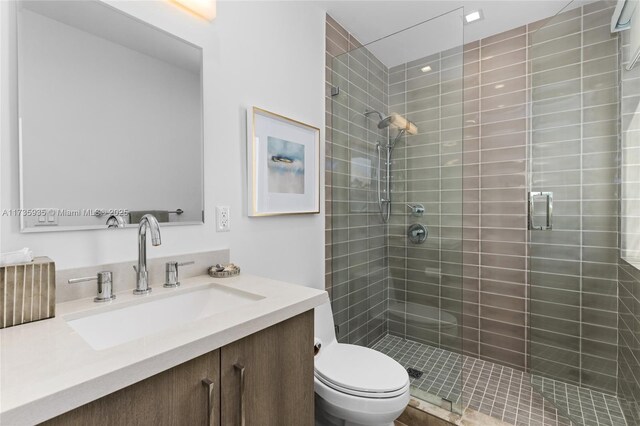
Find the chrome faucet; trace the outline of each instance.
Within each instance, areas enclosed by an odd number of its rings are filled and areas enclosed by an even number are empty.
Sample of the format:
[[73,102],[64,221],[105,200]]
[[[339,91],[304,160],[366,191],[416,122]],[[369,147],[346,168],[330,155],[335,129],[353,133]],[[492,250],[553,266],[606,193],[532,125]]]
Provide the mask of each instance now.
[[139,295],[142,294],[147,294],[151,292],[148,282],[148,274],[146,262],[146,237],[147,229],[150,229],[151,235],[151,241],[153,246],[159,246],[161,243],[161,239],[159,225],[157,220],[152,214],[146,214],[140,219],[138,230],[138,262],[137,269],[134,265],[137,274],[136,279],[136,287],[132,293]]

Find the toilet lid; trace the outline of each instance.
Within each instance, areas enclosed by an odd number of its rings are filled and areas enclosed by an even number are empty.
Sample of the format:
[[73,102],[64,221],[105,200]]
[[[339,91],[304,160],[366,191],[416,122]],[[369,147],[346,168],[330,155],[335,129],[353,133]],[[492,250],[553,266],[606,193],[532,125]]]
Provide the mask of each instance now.
[[388,356],[372,349],[355,345],[334,343],[325,348],[321,349],[320,353],[315,357],[315,374],[325,384],[343,392],[350,393],[356,395],[373,394],[380,396],[391,397],[408,386],[409,380],[408,373],[400,364]]

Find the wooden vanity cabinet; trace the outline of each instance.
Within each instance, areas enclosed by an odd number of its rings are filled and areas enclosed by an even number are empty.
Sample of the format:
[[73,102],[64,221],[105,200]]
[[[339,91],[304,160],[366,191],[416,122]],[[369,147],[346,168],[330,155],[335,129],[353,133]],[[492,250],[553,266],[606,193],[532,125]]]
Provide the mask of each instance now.
[[[313,310],[299,316],[225,346],[221,351],[221,425],[274,426],[301,426],[314,424],[314,409]],[[244,392],[242,392],[242,376],[244,374]],[[243,411],[245,419],[242,423]]]
[[[313,348],[313,309],[261,331],[139,382],[44,422],[43,425],[76,426],[180,425],[241,426],[243,415],[247,426],[302,426],[314,424]],[[204,379],[212,381],[213,396],[209,402],[209,388]]]
[[[202,380],[207,378],[214,381],[214,418],[219,411],[220,401],[219,382],[220,350],[216,350],[177,366],[56,417],[42,424],[61,426],[169,425],[206,425],[208,420],[207,406],[208,402],[208,389],[202,384]],[[218,426],[219,422],[213,424]]]

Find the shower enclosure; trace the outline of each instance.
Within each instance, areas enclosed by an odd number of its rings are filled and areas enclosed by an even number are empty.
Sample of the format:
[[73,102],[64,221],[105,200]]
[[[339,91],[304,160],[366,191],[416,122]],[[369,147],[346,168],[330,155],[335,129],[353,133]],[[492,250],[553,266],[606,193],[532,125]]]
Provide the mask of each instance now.
[[[621,133],[620,108],[637,111],[640,73],[622,71],[620,37],[609,29],[614,4],[605,1],[557,4],[564,8],[554,16],[463,44],[463,10],[452,12],[364,46],[354,44],[348,52],[332,58],[330,66],[332,91],[328,175],[331,185],[331,296],[339,341],[369,346],[391,356],[409,370],[413,396],[460,413],[466,407],[513,424],[625,425],[625,403],[617,394],[634,394],[634,377],[623,380],[622,372],[634,370],[632,331],[620,332],[621,325],[634,324],[633,313],[621,310],[632,303],[629,291],[619,296],[620,143]],[[627,102],[620,102],[620,75],[626,80]],[[632,288],[630,272],[626,272],[624,286]],[[628,151],[629,161],[637,161],[638,155]],[[626,170],[637,178],[637,168]]]
[[331,182],[332,272],[331,297],[339,341],[372,347],[390,355],[410,371],[413,395],[454,411],[461,411],[462,349],[461,329],[462,261],[463,96],[463,23],[462,8],[363,46],[358,45],[348,52],[333,58],[331,64],[331,156],[327,158]]

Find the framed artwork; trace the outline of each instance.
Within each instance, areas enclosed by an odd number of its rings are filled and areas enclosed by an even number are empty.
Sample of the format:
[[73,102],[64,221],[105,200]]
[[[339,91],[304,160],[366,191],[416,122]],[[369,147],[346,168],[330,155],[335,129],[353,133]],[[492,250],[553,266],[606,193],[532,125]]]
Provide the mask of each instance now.
[[320,166],[319,162],[320,142],[320,129],[256,107],[252,107],[247,112],[247,127],[248,212],[248,216],[266,216],[296,214],[318,214],[320,210]]

